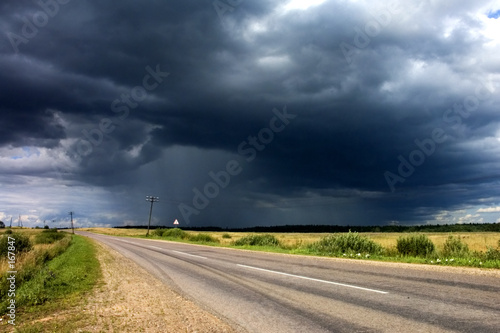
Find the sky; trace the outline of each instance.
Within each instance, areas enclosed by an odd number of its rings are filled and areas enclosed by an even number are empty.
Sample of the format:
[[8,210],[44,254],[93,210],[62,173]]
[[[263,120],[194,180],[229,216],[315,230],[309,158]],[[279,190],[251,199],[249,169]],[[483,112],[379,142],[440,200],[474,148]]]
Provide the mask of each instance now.
[[303,0],[151,0],[145,1],[5,0],[0,3],[0,220],[12,225],[69,227],[71,210],[76,227],[147,225],[151,206],[145,196],[160,197],[153,207],[151,224],[169,226],[177,219],[180,226],[244,227],[295,224],[370,225],[405,225],[500,222],[500,1],[432,0],[423,1]]

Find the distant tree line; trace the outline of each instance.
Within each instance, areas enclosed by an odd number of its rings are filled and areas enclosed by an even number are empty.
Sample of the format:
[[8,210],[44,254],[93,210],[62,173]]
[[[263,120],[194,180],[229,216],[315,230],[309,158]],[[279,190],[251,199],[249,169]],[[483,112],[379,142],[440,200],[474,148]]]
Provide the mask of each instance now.
[[[182,227],[183,230],[202,231],[217,231],[240,232],[263,232],[267,233],[271,232],[290,233],[339,233],[352,231],[353,232],[500,232],[500,223],[484,223],[482,224],[455,224],[433,225],[423,225],[409,226],[397,225],[375,226],[359,226],[319,225],[294,225],[272,226],[260,226],[245,228],[232,228],[210,227]],[[147,229],[147,225],[142,226],[121,226],[113,228],[136,229]],[[151,226],[150,229],[158,229],[156,228],[168,229],[173,227],[159,226]]]

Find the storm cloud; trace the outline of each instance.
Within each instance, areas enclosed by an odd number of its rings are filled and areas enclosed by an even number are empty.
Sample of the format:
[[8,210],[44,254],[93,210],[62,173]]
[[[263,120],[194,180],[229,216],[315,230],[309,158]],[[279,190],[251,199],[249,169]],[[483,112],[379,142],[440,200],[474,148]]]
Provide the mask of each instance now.
[[176,219],[188,226],[244,227],[258,225],[306,224],[370,225],[443,223],[500,222],[500,94],[500,40],[499,1],[392,1],[242,1],[210,0],[104,2],[60,0],[21,1],[7,0],[0,3],[0,107],[1,115],[0,150],[0,219],[7,222],[20,216],[26,225],[33,226],[56,219],[55,226],[66,226],[69,211],[75,211],[77,226],[145,225],[149,213],[145,195],[160,196],[153,213],[155,224],[170,225]]

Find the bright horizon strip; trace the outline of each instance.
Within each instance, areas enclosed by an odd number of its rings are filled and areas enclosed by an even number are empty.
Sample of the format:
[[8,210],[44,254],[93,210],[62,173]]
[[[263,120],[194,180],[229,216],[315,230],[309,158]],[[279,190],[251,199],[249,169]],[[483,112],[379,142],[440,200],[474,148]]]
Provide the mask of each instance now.
[[388,294],[388,292],[378,290],[374,289],[366,288],[353,285],[335,282],[324,280],[307,277],[303,276],[280,272],[256,267],[239,264],[236,265],[245,268],[252,269],[265,272],[272,273],[285,276],[298,278],[323,283],[330,284],[362,290],[367,291],[383,294]]

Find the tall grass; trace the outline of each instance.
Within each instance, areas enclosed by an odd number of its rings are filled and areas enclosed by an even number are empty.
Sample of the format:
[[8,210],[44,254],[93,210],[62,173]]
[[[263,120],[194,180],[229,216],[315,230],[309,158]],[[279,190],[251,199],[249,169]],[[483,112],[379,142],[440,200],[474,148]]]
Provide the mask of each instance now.
[[233,242],[233,245],[238,246],[263,246],[278,247],[281,245],[279,240],[274,236],[269,234],[266,234],[262,235],[250,235],[239,239]]
[[49,300],[63,297],[68,294],[89,290],[93,287],[100,275],[100,269],[93,244],[88,240],[80,236],[74,236],[70,246],[65,251],[42,267],[31,279],[18,288],[17,294],[17,301],[18,305],[37,305],[42,304]]
[[457,237],[450,235],[446,241],[443,248],[442,254],[446,257],[461,257],[465,258],[469,256],[470,252],[468,246]]
[[425,257],[429,257],[435,253],[435,246],[431,240],[427,236],[423,234],[412,234],[408,236],[403,236],[398,239],[396,247],[398,252],[404,256]]
[[489,247],[485,254],[485,259],[488,260],[500,261],[500,240],[499,238],[497,248]]
[[[44,265],[49,261],[55,258],[64,252],[69,247],[71,240],[70,234],[63,234],[63,238],[50,244],[39,245],[32,247],[30,251],[25,251],[17,255],[16,258],[15,268],[17,272],[16,277],[16,285],[17,291],[20,291],[23,286],[30,281],[43,270]],[[0,282],[0,314],[4,313],[8,304],[6,298],[9,282],[7,279],[8,275],[6,269],[1,271]],[[21,303],[17,302],[16,306],[24,304],[21,301]],[[29,240],[28,236],[20,234],[23,236]],[[5,267],[5,262],[3,262],[2,267]],[[18,302],[20,298],[16,296]],[[6,259],[2,258],[3,261]]]
[[58,230],[54,228],[55,229],[45,229],[40,233],[38,233],[35,237],[35,244],[51,244],[55,242],[56,241],[63,239],[66,235],[62,232],[58,232]]
[[382,247],[366,236],[362,236],[356,232],[350,232],[346,234],[335,234],[326,236],[317,242],[309,245],[309,249],[315,252],[322,254],[333,255],[358,253],[369,254],[378,254],[382,252]]
[[194,235],[190,235],[188,239],[189,241],[201,243],[219,243],[219,240],[213,237],[208,234],[202,233],[201,233]]
[[201,233],[193,235],[179,228],[174,228],[170,229],[155,229],[152,233],[153,236],[155,236],[167,239],[176,240],[184,240],[192,242],[205,243],[219,243],[219,240],[205,233]]
[[7,256],[8,252],[19,253],[25,252],[29,252],[33,248],[32,243],[29,236],[25,235],[21,233],[16,233],[12,232],[3,234],[0,240],[0,255],[2,259]]

